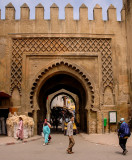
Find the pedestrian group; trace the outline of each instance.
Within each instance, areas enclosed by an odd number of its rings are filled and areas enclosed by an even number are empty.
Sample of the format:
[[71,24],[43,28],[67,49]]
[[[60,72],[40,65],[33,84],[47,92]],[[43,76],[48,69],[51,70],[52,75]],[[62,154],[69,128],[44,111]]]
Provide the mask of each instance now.
[[[131,136],[131,134],[128,124],[126,123],[124,118],[121,118],[120,120],[120,124],[121,123],[118,131],[119,143],[119,144],[123,151],[122,154],[125,155],[129,151],[126,148],[127,139]],[[67,134],[69,138],[69,145],[67,149],[67,153],[70,154],[75,153],[72,150],[73,147],[75,143],[73,136],[73,130],[74,116],[71,116],[70,121],[67,126]],[[48,145],[50,142],[51,138],[50,134],[50,130],[51,126],[49,122],[48,123],[46,118],[43,125],[44,142],[43,145]],[[18,140],[24,141],[23,140],[23,121],[22,117],[19,117],[19,123],[17,133]]]

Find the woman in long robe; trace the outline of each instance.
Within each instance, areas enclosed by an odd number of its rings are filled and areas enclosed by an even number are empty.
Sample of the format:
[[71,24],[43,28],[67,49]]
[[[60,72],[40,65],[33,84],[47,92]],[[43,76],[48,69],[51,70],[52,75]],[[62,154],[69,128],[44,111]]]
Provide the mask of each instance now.
[[50,128],[49,128],[47,123],[44,123],[43,129],[44,137],[45,140],[43,145],[48,145],[48,139],[50,132]]
[[[45,118],[44,125],[46,122],[49,128],[51,128],[51,125],[48,121],[47,123],[47,118],[46,120]],[[51,135],[49,134],[48,141],[49,143],[51,139]]]
[[20,116],[19,119],[19,125],[17,133],[18,140],[21,139],[19,140],[23,140],[23,120]]

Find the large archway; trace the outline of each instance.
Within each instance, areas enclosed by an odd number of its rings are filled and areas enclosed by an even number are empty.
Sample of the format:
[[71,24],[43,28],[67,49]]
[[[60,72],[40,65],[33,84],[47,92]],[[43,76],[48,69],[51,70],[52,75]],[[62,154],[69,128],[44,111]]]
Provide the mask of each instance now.
[[74,94],[76,94],[79,98],[79,115],[81,120],[79,126],[80,124],[80,129],[83,131],[88,132],[88,110],[93,107],[94,101],[94,92],[93,87],[91,83],[85,74],[76,67],[72,65],[65,64],[64,62],[60,62],[56,64],[58,65],[52,65],[52,67],[48,67],[48,69],[44,69],[37,78],[33,84],[33,85],[30,98],[31,100],[31,106],[33,110],[37,111],[36,118],[36,127],[39,120],[42,119],[46,118],[47,109],[46,104],[47,96],[61,89],[64,89]]
[[[38,120],[46,118],[47,110],[46,103],[48,95],[57,91],[61,89],[65,89],[75,94],[79,97],[79,112],[80,118],[81,120],[79,125],[81,130],[86,132],[87,131],[87,127],[86,110],[85,108],[86,104],[86,94],[84,89],[79,81],[73,77],[67,74],[65,74],[59,73],[61,74],[57,74],[49,78],[43,85],[40,90],[38,97],[38,102],[40,110],[38,112]],[[49,106],[48,106],[49,108],[51,107]]]

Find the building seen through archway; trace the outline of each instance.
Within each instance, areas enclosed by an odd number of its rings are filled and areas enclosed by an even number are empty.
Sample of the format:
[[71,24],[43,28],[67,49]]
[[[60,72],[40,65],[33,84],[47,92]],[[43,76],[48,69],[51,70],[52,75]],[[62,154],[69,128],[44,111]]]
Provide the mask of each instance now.
[[[79,81],[72,76],[67,74],[64,74],[60,73],[62,74],[57,74],[49,78],[42,86],[38,95],[38,102],[40,109],[37,116],[38,118],[38,123],[46,118],[47,118],[47,120],[51,122],[53,125],[54,126],[58,123],[57,125],[60,125],[63,118],[65,118],[65,121],[68,121],[71,115],[74,115],[75,117],[75,121],[77,125],[78,129],[87,132],[87,124],[85,107],[86,103],[86,98],[85,91],[83,87]],[[80,120],[81,118],[81,122]]]
[[[59,131],[65,132],[63,131],[67,129],[67,124],[70,120],[70,117],[73,116],[74,116],[74,117],[76,124],[79,124],[79,121],[76,121],[76,117],[75,110],[76,109],[74,101],[70,95],[63,93],[61,92],[64,91],[64,89],[57,91],[60,92],[51,99],[51,96],[57,93],[54,93],[50,95],[49,96],[51,100],[50,107],[50,117],[47,116],[47,119],[51,122],[51,126],[52,125],[54,130]],[[48,106],[48,101],[47,103],[47,108]],[[66,89],[65,91],[67,92]]]

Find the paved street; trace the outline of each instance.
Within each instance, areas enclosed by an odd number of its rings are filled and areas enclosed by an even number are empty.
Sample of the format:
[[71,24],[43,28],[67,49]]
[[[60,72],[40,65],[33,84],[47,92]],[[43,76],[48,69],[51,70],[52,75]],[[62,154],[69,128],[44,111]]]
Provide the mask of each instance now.
[[100,160],[104,159],[111,160],[115,160],[119,159],[121,160],[125,159],[126,160],[130,160],[132,157],[132,146],[128,148],[129,153],[125,156],[121,155],[122,149],[121,151],[120,147],[106,145],[102,145],[94,143],[91,143],[87,141],[81,136],[80,135],[74,136],[76,144],[75,145],[74,149],[73,149],[75,153],[71,155],[66,154],[66,149],[68,145],[68,137],[61,134],[55,134],[53,135],[52,136],[52,142],[47,146],[43,146],[43,139],[40,139],[26,143],[15,144],[13,145],[8,145],[0,146],[0,160],[48,160],[54,159],[55,160],[66,160],[70,158],[70,159],[75,160],[88,160],[86,159],[93,160]]

